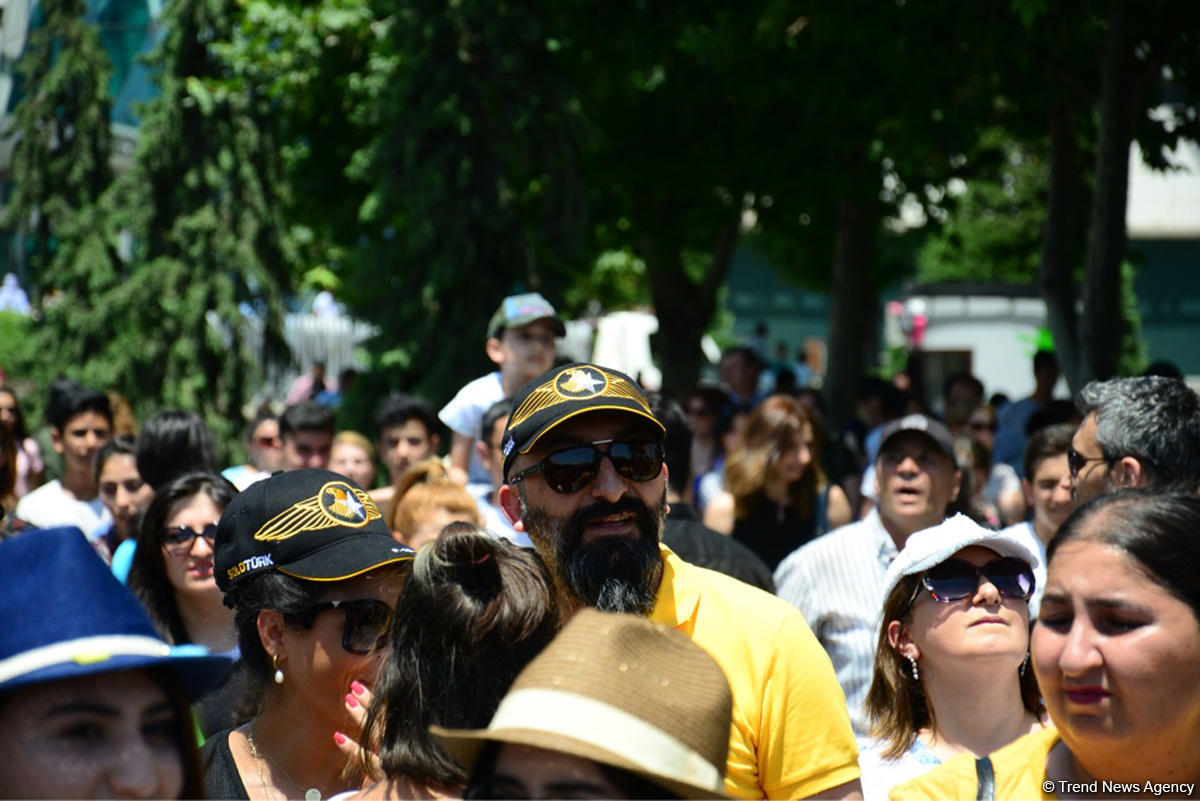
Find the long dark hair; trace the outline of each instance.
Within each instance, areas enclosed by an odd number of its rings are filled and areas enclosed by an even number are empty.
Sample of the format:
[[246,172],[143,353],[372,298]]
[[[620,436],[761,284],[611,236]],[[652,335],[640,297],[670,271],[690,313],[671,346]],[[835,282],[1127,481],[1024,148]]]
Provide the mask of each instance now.
[[129,575],[129,586],[141,600],[160,635],[171,644],[191,643],[191,639],[180,615],[173,588],[167,579],[160,535],[167,519],[184,503],[197,495],[205,494],[223,511],[237,492],[236,488],[221,476],[209,473],[191,473],[179,477],[159,489],[142,517],[137,536],[137,545]]
[[235,714],[247,721],[261,713],[266,694],[266,687],[273,686],[271,678],[275,668],[262,642],[257,623],[260,612],[267,610],[277,611],[288,621],[293,620],[302,610],[313,605],[327,589],[322,583],[295,578],[276,570],[267,570],[238,580],[225,590],[223,603],[234,611],[234,625],[237,636],[241,662],[245,665],[248,682]]
[[185,474],[199,472],[215,472],[217,466],[215,445],[211,433],[202,418],[195,413],[179,410],[162,410],[155,413],[143,424],[136,441],[136,463],[140,476],[157,491],[171,481]]
[[28,436],[27,427],[19,398],[14,389],[7,386],[0,385],[0,393],[8,394],[14,400],[14,406],[13,410],[15,417],[14,425],[12,431],[13,437],[18,447],[22,447],[23,442]]
[[382,670],[364,728],[368,752],[375,747],[387,776],[402,775],[427,786],[448,788],[463,784],[468,776],[427,730],[430,724],[467,729],[485,727],[517,673],[552,639],[558,624],[551,577],[534,552],[493,537],[471,523],[455,522],[445,527],[437,539],[423,546],[414,561],[413,572],[400,594],[390,645],[390,656]]

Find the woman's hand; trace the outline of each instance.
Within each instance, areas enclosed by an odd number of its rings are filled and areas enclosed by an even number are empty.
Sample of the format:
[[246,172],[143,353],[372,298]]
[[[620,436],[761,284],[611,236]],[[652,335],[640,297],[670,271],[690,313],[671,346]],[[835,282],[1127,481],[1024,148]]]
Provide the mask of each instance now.
[[[369,689],[359,681],[353,681],[350,686],[350,691],[345,697],[345,706],[355,723],[355,729],[361,739],[362,727],[366,717],[367,709],[373,700],[373,695]],[[335,730],[333,737],[338,749],[357,764],[362,764],[363,760],[364,750],[358,741],[349,734]],[[378,754],[368,754],[366,763],[369,767],[369,774],[365,779],[372,781],[384,778]]]

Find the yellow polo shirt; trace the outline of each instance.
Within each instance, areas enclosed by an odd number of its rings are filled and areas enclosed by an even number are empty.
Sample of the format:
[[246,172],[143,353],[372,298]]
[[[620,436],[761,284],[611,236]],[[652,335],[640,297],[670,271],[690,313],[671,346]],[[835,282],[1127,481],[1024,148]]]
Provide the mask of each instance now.
[[[1057,799],[1056,793],[1045,791],[1047,756],[1059,739],[1056,728],[1047,728],[1024,736],[991,754],[995,784],[995,801],[1033,801],[1037,799]],[[917,778],[893,788],[888,797],[893,801],[905,801],[957,799],[976,799],[978,787],[975,760],[972,756],[964,754],[953,758]]]
[[729,682],[733,698],[733,716],[725,786],[728,793],[739,798],[802,798],[858,778],[857,749],[845,700],[828,657],[798,611],[780,599],[723,574],[688,564],[661,544],[665,572],[649,619],[684,632],[718,662]]

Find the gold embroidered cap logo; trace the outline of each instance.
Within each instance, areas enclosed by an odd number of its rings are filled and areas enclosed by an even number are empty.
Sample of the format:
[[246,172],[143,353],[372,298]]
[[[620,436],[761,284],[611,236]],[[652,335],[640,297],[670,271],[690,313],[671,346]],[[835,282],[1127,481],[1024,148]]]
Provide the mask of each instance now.
[[620,376],[589,365],[568,367],[558,373],[553,378],[534,389],[512,413],[507,429],[510,433],[536,413],[565,402],[587,400],[597,397],[605,397],[617,400],[631,401],[647,415],[652,415],[642,390]]
[[600,371],[587,367],[577,367],[568,369],[558,374],[554,381],[554,389],[562,397],[572,400],[580,400],[603,394],[608,387],[608,378]]
[[360,529],[370,521],[381,517],[378,508],[365,491],[356,489],[343,481],[331,481],[323,485],[317,494],[298,502],[266,522],[254,535],[254,539],[260,541],[274,541],[285,540],[303,532],[318,531],[340,526]]

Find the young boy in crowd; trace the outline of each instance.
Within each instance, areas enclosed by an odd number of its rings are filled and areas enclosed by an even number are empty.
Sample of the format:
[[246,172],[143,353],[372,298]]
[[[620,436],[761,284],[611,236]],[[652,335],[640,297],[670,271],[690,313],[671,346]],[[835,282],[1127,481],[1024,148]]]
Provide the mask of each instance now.
[[329,461],[335,429],[335,416],[333,411],[312,401],[304,401],[288,407],[279,419],[279,434],[282,445],[283,469],[288,470],[311,468],[326,469]]
[[491,478],[474,449],[484,412],[497,401],[513,395],[519,388],[551,367],[556,357],[556,337],[565,336],[565,326],[550,303],[537,292],[506,297],[489,321],[485,349],[488,356],[500,369],[467,383],[439,413],[439,418],[453,433],[450,451],[451,476],[464,483],[491,485]]
[[1036,616],[1046,581],[1045,547],[1076,506],[1072,497],[1068,454],[1075,429],[1074,425],[1068,423],[1048,426],[1037,431],[1029,437],[1023,456],[1024,477],[1021,481],[1031,519],[1011,526],[1004,531],[1026,538],[1043,558],[1034,568],[1035,578],[1035,593],[1029,604],[1031,616]]
[[401,475],[411,465],[437,453],[441,442],[440,425],[431,406],[422,399],[396,393],[384,400],[377,410],[375,419],[378,431],[377,450],[388,472],[388,485],[369,491],[370,495],[387,519],[394,496],[394,486]]
[[112,425],[112,413],[108,398],[101,392],[83,387],[71,380],[61,380],[51,385],[46,417],[50,426],[53,449],[63,458],[62,479],[50,481],[22,498],[16,509],[16,517],[38,528],[75,525],[90,537],[107,529],[111,522],[111,516],[98,495],[94,466],[95,453],[110,439]]

